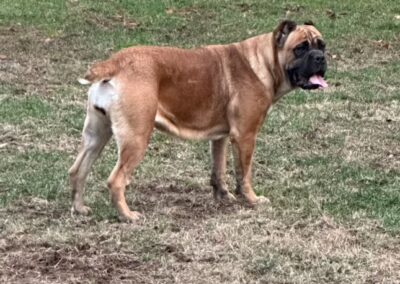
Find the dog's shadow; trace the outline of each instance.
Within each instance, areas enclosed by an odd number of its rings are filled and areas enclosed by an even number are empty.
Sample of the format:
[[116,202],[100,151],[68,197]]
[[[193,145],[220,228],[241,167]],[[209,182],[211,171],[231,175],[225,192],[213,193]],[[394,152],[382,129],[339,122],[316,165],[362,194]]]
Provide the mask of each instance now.
[[219,202],[214,200],[211,187],[207,186],[162,185],[151,184],[149,185],[135,187],[135,199],[133,203],[134,208],[148,216],[164,216],[168,219],[171,219],[180,224],[207,219],[217,215],[229,215],[234,214],[243,207],[242,202],[238,201],[226,203]]

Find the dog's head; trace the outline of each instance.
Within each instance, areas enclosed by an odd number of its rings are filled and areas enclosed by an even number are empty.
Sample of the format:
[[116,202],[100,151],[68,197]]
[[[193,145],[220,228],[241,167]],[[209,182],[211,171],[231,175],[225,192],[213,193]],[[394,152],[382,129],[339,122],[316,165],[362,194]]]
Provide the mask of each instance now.
[[286,77],[293,88],[299,87],[303,89],[314,89],[328,87],[324,77],[327,67],[325,52],[325,45],[320,32],[316,29],[312,23],[307,23],[303,25],[298,25],[291,21],[283,21],[275,30],[273,34],[275,42],[275,51],[279,61],[280,66],[284,72]]

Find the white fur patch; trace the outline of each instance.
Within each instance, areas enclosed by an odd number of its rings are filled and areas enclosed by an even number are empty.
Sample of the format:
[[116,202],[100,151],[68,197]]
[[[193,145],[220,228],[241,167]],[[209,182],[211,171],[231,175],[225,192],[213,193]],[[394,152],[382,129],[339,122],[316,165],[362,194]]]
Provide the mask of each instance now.
[[78,82],[83,85],[87,85],[90,84],[90,81],[87,80],[83,78],[78,78]]
[[112,80],[109,81],[105,82],[100,81],[93,84],[92,85],[89,90],[88,95],[89,93],[89,100],[91,104],[98,107],[104,109],[107,113],[112,103],[117,97],[118,96],[115,87],[115,82]]

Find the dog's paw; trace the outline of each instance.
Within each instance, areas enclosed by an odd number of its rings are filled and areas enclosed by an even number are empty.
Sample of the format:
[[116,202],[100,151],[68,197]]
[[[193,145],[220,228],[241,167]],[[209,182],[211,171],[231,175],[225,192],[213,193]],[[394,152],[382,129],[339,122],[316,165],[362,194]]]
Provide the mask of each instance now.
[[270,201],[267,197],[263,196],[257,196],[256,200],[255,201],[255,205],[264,204],[269,204],[270,202]]
[[214,192],[214,198],[217,202],[224,203],[231,203],[237,201],[236,197],[231,193],[228,191],[224,192],[220,191],[218,192]]
[[144,217],[142,214],[136,211],[130,211],[124,214],[119,216],[120,221],[132,223],[137,223],[140,219]]
[[74,214],[72,213],[76,213],[78,214],[87,216],[87,215],[91,214],[92,211],[90,207],[83,205],[78,206],[74,205],[71,209],[71,213]]
[[226,201],[233,202],[237,201],[236,197],[231,193],[229,192],[223,196],[222,199]]
[[237,201],[236,197],[232,194],[232,193],[228,192],[222,195],[220,195],[219,200],[220,201],[224,203],[227,202],[227,203],[231,203]]
[[270,201],[267,197],[263,196],[254,196],[250,199],[251,198],[246,198],[247,202],[247,204],[251,207],[255,207],[262,204],[269,204],[270,202]]

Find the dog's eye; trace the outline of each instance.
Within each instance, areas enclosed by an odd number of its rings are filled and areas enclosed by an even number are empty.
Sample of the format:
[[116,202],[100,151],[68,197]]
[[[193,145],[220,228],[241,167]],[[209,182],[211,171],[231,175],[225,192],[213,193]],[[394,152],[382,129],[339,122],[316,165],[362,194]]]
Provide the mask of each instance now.
[[308,51],[309,47],[309,43],[306,41],[297,46],[294,50],[295,56],[298,57],[302,55],[307,51]]

